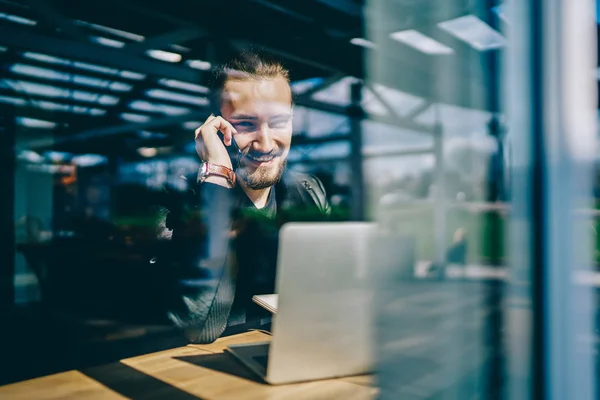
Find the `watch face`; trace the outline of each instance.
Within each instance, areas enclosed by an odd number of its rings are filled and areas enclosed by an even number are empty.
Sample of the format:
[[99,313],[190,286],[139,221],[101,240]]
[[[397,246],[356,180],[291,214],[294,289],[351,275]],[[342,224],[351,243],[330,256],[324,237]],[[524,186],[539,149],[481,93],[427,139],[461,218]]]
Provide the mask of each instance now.
[[198,179],[197,177],[198,182],[203,183],[206,179],[208,176],[208,164],[207,162],[203,162],[200,167],[198,173]]
[[205,182],[208,177],[212,175],[219,176],[225,178],[229,183],[232,188],[235,184],[235,175],[231,169],[217,165],[211,164],[207,162],[203,162],[199,168],[198,173],[197,182],[201,183]]

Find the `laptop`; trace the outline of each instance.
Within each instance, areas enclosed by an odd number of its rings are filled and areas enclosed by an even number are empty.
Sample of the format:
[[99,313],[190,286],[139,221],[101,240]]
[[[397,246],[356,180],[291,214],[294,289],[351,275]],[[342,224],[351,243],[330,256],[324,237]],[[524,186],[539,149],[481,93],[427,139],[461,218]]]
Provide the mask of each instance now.
[[234,345],[230,345],[227,350],[266,382],[273,384],[280,384],[363,374],[371,372],[373,366],[372,355],[372,322],[370,312],[371,292],[369,288],[367,253],[369,238],[375,232],[375,225],[367,223],[343,222],[339,223],[288,223],[281,228],[277,265],[276,288],[277,295],[256,296],[254,301],[274,313],[272,325],[273,336],[269,342]]

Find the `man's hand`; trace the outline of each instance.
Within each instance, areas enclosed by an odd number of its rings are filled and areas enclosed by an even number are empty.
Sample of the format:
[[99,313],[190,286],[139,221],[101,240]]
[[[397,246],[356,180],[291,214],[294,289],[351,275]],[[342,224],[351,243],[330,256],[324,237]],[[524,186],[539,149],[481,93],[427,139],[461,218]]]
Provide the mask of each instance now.
[[[196,150],[201,160],[233,169],[230,157],[225,146],[231,146],[233,139],[233,134],[237,133],[234,127],[228,122],[220,116],[215,116],[211,114],[204,123],[204,124],[195,131],[195,136]],[[209,176],[205,181],[228,187],[227,179],[217,176]],[[218,134],[219,130],[223,135],[223,141]]]

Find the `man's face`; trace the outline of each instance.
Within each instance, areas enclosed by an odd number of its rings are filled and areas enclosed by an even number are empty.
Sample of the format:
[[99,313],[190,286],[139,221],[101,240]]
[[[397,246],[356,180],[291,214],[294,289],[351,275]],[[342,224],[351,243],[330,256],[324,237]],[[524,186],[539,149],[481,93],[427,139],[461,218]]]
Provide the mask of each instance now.
[[282,76],[270,79],[260,79],[228,80],[224,87],[221,111],[222,116],[234,126],[238,133],[234,135],[234,139],[242,154],[236,174],[246,186],[252,189],[262,189],[270,187],[279,181],[285,167],[285,161],[289,152],[292,136],[292,100],[290,87]]

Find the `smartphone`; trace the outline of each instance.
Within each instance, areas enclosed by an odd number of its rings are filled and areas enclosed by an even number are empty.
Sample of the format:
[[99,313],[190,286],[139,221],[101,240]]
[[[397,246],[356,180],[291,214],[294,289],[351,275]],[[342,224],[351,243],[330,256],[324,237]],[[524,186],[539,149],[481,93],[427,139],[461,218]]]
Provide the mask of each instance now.
[[[232,137],[232,142],[231,146],[225,146],[230,157],[234,171],[238,168],[240,160],[242,153],[236,142],[235,137]],[[223,134],[219,132],[222,142],[224,139]]]

